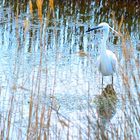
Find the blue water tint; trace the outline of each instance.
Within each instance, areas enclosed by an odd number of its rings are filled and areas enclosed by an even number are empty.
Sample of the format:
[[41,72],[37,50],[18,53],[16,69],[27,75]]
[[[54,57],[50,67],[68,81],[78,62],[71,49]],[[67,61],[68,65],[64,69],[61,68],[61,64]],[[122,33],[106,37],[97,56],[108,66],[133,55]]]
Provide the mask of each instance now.
[[[36,105],[39,105],[39,114],[41,114],[41,110],[45,105],[46,111],[51,106],[58,110],[60,114],[62,114],[69,119],[76,118],[75,114],[80,114],[82,125],[88,123],[84,120],[89,109],[93,109],[91,114],[92,118],[94,115],[96,121],[97,117],[96,106],[93,101],[95,97],[102,94],[101,75],[97,68],[97,57],[99,56],[101,48],[98,47],[101,40],[100,36],[100,32],[92,32],[88,34],[86,32],[90,26],[90,28],[102,22],[108,22],[110,26],[117,30],[119,29],[120,22],[121,18],[119,14],[123,13],[125,19],[120,30],[125,35],[127,28],[130,35],[131,42],[127,39],[126,43],[126,47],[128,50],[132,48],[131,44],[132,43],[134,52],[133,56],[137,59],[138,50],[135,49],[140,39],[139,30],[139,18],[135,17],[134,11],[127,13],[133,16],[129,18],[122,9],[115,12],[115,20],[113,16],[114,8],[115,4],[110,7],[106,6],[107,2],[86,1],[81,4],[75,1],[71,2],[63,1],[62,3],[56,2],[53,11],[49,6],[48,1],[44,1],[42,12],[42,21],[38,15],[38,10],[35,2],[33,2],[33,14],[30,10],[29,3],[25,2],[19,4],[6,1],[0,4],[0,113],[7,118],[7,113],[10,106],[11,97],[14,97],[13,114],[12,122],[17,128],[21,128],[25,132],[28,125],[28,121],[29,107],[32,96],[34,106],[33,111],[34,113]],[[116,106],[116,111],[113,119],[111,123],[115,124],[124,114],[122,110],[120,110],[123,105],[121,96],[127,92],[123,87],[123,79],[121,79],[121,74],[120,74],[114,76],[114,87],[119,101]],[[113,51],[117,56],[118,60],[122,67],[124,67],[125,58],[124,57],[121,37],[119,37],[112,32],[110,32],[107,44],[107,48]],[[104,77],[104,88],[111,83],[111,77]],[[135,66],[135,59],[131,59],[131,66]],[[133,68],[135,76],[139,74],[135,67]],[[132,86],[132,92],[137,92],[135,86]],[[110,122],[108,122],[107,128],[110,129]],[[127,68],[129,73],[131,69],[129,65]],[[135,85],[134,81],[131,81],[132,85]],[[33,121],[35,121],[35,117],[33,115]],[[129,79],[132,79],[131,74]]]

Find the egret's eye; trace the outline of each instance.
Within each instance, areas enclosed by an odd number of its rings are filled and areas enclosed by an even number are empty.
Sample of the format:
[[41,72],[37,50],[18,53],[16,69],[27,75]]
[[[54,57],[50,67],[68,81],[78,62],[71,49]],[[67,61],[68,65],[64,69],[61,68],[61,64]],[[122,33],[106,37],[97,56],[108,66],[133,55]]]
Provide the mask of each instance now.
[[97,30],[97,33],[102,33],[102,30]]

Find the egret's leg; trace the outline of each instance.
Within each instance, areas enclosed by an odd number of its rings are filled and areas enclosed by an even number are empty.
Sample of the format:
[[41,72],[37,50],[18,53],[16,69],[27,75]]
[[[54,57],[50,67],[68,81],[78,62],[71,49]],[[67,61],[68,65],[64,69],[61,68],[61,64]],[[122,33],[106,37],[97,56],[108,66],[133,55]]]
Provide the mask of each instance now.
[[102,90],[103,88],[103,75],[102,77]]
[[113,74],[112,76],[112,86],[113,84]]

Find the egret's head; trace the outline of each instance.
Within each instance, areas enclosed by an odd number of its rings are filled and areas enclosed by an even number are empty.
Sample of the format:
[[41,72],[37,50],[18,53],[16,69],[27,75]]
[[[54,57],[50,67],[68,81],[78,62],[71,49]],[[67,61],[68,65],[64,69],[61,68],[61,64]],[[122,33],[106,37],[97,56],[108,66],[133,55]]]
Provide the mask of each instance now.
[[105,40],[107,40],[109,35],[109,29],[110,29],[114,32],[119,36],[123,36],[121,35],[123,34],[119,33],[111,27],[108,25],[108,23],[103,22],[101,23],[97,26],[93,28],[86,31],[87,32],[89,32],[95,30],[100,30],[101,32],[102,38]]
[[102,35],[102,37],[106,40],[107,40],[109,35],[109,31],[110,25],[109,27],[108,23],[103,22],[101,23],[97,26],[102,27],[98,29],[101,31]]
[[101,23],[97,26],[93,28],[88,30],[87,32],[89,32],[95,30],[100,30],[101,33],[103,38],[106,40],[108,39],[109,31],[110,25],[109,27],[108,23],[103,22]]
[[104,32],[110,33],[109,32],[110,25],[109,27],[108,23],[103,22],[98,25],[100,28],[101,26],[100,30],[102,30]]

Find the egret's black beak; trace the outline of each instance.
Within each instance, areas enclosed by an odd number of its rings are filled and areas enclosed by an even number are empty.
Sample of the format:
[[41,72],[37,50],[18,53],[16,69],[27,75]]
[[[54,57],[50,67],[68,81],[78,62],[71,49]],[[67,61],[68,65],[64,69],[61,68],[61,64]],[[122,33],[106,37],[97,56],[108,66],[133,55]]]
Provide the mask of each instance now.
[[97,26],[93,28],[87,30],[86,33],[87,33],[91,31],[99,29],[103,27],[104,26]]

